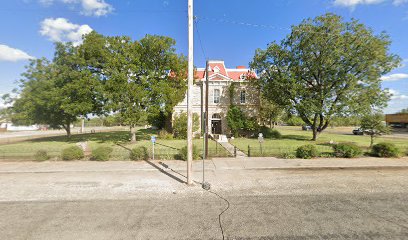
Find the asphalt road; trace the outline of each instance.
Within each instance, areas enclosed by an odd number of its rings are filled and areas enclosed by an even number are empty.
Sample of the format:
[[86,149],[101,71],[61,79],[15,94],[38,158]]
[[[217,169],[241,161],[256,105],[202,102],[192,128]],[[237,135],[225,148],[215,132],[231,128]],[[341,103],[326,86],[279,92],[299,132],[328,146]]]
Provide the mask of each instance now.
[[[219,214],[227,208],[227,202],[212,193],[204,191],[198,186],[188,187],[161,173],[140,171],[142,172],[60,173],[14,173],[0,174],[0,235],[0,239],[184,239],[223,239],[218,220]],[[408,170],[372,170],[294,171],[238,171],[232,170],[208,174],[208,179],[213,185],[212,190],[229,201],[229,209],[220,217],[226,239],[408,239]],[[120,182],[130,181],[131,177],[140,179],[133,182],[136,187],[124,186],[130,191],[126,194],[113,190],[121,187]],[[154,176],[158,180],[143,186],[144,180]],[[55,183],[63,184],[66,192],[60,191]],[[27,187],[22,186],[24,181],[29,181]],[[103,182],[105,187],[97,188]]]

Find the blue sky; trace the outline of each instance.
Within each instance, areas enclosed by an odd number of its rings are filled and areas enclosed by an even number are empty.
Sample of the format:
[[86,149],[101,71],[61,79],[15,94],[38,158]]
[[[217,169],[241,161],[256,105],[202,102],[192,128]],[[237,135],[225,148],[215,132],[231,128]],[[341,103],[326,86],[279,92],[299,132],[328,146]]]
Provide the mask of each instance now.
[[[195,0],[194,12],[197,17],[195,41],[195,65],[203,68],[206,58],[224,60],[228,68],[250,63],[256,48],[265,48],[268,43],[274,40],[280,40],[289,33],[290,26],[298,24],[303,18],[312,18],[330,11],[340,15],[346,19],[355,18],[369,26],[377,33],[385,31],[390,35],[393,42],[391,50],[405,60],[402,66],[383,78],[384,82],[383,87],[391,89],[394,95],[385,112],[391,113],[408,107],[408,0],[250,0]],[[187,0],[21,0],[3,0],[0,6],[0,94],[7,93],[15,87],[15,80],[19,79],[29,58],[53,57],[53,41],[73,41],[80,45],[80,36],[94,30],[105,35],[128,35],[137,40],[147,34],[167,35],[176,39],[178,52],[187,54]]]

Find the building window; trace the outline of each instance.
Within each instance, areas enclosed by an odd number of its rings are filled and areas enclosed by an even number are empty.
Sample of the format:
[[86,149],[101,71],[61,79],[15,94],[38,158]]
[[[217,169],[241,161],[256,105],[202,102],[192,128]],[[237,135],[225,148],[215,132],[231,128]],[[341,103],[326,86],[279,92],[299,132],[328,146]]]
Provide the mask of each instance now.
[[212,102],[216,103],[220,103],[220,90],[218,89],[214,89],[214,100],[213,98],[214,101]]
[[240,102],[241,104],[245,104],[246,102],[246,91],[241,91],[240,94]]

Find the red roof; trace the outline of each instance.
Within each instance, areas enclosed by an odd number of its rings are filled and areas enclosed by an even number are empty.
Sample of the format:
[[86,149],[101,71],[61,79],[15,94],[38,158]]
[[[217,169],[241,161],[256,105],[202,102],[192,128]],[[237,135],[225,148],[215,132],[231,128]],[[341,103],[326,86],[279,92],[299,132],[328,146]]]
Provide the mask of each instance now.
[[[224,78],[228,78],[237,81],[241,80],[241,76],[244,75],[245,77],[256,78],[256,73],[248,69],[244,66],[238,66],[238,67],[234,69],[230,69],[226,68],[224,62],[222,61],[209,61],[209,77],[210,77],[216,74],[224,76]],[[205,68],[200,68],[195,70],[195,78],[200,80],[204,80],[205,76]],[[222,77],[217,77],[212,80],[218,80],[223,79]]]

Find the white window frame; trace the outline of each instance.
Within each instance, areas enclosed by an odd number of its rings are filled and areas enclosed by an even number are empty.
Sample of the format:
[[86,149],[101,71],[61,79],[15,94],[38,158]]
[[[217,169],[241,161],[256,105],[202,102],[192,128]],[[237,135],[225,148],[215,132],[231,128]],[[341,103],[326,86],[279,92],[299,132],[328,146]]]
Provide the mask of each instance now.
[[240,103],[242,104],[246,104],[246,90],[241,90],[240,93]]
[[[216,104],[220,103],[220,99],[221,93],[220,89],[214,89],[213,92],[213,103]],[[218,93],[218,95],[215,94]]]

